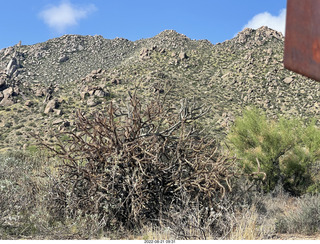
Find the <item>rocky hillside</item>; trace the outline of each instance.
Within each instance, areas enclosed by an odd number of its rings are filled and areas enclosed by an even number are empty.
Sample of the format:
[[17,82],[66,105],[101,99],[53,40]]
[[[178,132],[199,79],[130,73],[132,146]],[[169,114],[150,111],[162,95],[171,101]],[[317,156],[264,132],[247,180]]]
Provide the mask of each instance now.
[[29,135],[32,130],[41,133],[48,140],[52,140],[52,130],[64,130],[73,125],[74,112],[78,109],[85,111],[99,110],[111,100],[124,101],[129,91],[137,88],[142,99],[146,100],[155,94],[168,92],[168,99],[173,105],[185,97],[190,98],[213,107],[211,113],[201,121],[204,127],[215,136],[223,138],[234,119],[246,106],[256,106],[264,109],[271,117],[281,114],[306,118],[318,117],[320,112],[320,84],[314,81],[288,71],[282,66],[284,39],[282,34],[266,27],[256,30],[246,29],[230,40],[214,45],[206,40],[193,40],[172,30],[165,31],[152,38],[139,40],[134,42],[120,38],[109,40],[99,36],[89,36],[67,35],[29,46],[19,44],[0,50],[0,151],[12,149],[32,147],[33,139]]

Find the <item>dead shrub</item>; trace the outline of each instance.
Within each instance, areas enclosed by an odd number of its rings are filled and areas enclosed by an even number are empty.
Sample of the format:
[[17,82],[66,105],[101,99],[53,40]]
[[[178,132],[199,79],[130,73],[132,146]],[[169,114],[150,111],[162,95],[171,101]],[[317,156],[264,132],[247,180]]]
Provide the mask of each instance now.
[[50,169],[54,163],[49,161],[44,155],[37,154],[33,155],[17,151],[19,152],[12,152],[0,155],[0,240],[35,239],[88,239],[94,237],[99,236],[99,232],[102,228],[103,222],[97,220],[98,216],[91,215],[85,216],[80,215],[75,218],[66,218],[62,223],[55,221],[47,210],[47,206],[51,206],[50,195],[52,192],[52,187],[55,183],[54,176],[49,174]]
[[[124,106],[117,105],[111,102],[104,111],[86,115],[81,110],[77,113],[75,130],[57,135],[57,143],[49,144],[45,142],[38,136],[41,145],[47,148],[63,161],[59,168],[60,176],[52,188],[50,212],[57,218],[62,220],[66,218],[75,217],[80,210],[82,214],[99,216],[99,221],[103,221],[106,230],[132,230],[139,229],[147,224],[166,225],[175,218],[172,213],[184,213],[183,208],[190,210],[197,206],[200,212],[198,223],[200,227],[208,224],[207,220],[216,216],[219,211],[219,202],[231,189],[230,180],[234,175],[231,169],[234,163],[234,159],[221,155],[214,140],[210,140],[201,134],[197,129],[195,121],[206,114],[209,109],[186,100],[181,100],[181,108],[176,108],[167,104],[158,97],[144,106],[136,96],[132,94]],[[210,228],[216,227],[211,224]],[[186,235],[182,238],[188,239]]]
[[14,236],[19,237],[32,233],[34,228],[32,223],[29,220],[34,208],[37,204],[37,195],[39,191],[39,187],[32,172],[37,167],[37,163],[35,161],[25,157],[22,153],[17,152],[15,153],[9,153],[6,155],[0,155],[0,230],[0,239],[10,239]]

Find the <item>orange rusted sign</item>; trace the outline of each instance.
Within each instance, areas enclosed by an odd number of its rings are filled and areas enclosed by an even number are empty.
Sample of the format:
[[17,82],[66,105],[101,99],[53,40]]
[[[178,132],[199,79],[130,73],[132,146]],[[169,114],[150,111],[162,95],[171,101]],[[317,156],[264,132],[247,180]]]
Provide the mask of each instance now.
[[285,39],[284,66],[288,69],[316,80],[320,81],[320,0],[287,0],[287,7],[286,28]]

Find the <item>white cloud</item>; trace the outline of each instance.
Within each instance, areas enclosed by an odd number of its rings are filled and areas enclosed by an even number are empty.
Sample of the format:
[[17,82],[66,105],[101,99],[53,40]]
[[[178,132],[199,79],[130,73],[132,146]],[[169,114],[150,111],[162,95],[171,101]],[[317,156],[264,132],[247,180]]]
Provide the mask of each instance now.
[[80,19],[86,18],[89,14],[96,10],[96,6],[92,4],[80,7],[74,5],[67,1],[59,3],[61,4],[57,6],[50,6],[43,10],[39,15],[44,21],[48,26],[52,28],[59,33],[63,33],[69,27],[73,26],[78,25]]
[[267,26],[272,29],[276,30],[280,32],[284,35],[285,33],[286,13],[286,9],[282,9],[277,17],[272,15],[268,12],[260,13],[254,16],[244,27],[244,28],[248,28],[257,29],[263,26]]

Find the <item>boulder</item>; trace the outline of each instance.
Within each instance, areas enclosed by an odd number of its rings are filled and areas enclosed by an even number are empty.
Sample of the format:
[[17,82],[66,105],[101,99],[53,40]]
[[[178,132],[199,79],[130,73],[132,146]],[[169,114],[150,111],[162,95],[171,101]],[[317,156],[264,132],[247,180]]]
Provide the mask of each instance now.
[[100,68],[96,70],[92,70],[91,74],[94,75],[101,74],[102,73],[102,69]]
[[58,62],[61,63],[65,62],[70,59],[69,58],[67,55],[62,55],[61,57],[60,55]]
[[80,51],[84,50],[84,47],[83,46],[79,44],[78,47],[78,51]]
[[242,44],[246,43],[248,38],[252,35],[253,31],[253,29],[249,28],[245,28],[244,30],[238,33],[237,38],[237,42]]
[[288,84],[292,83],[294,79],[292,77],[288,77],[284,79],[283,82],[287,84]]
[[44,112],[45,113],[47,114],[54,111],[54,109],[55,109],[59,106],[58,101],[57,99],[53,99],[49,101],[46,106]]
[[88,94],[91,96],[93,96],[95,91],[96,90],[92,89],[90,90],[89,90]]
[[100,98],[102,98],[106,96],[107,96],[106,92],[105,92],[102,90],[95,90],[94,92],[94,96],[96,96]]
[[56,119],[58,120],[54,120],[52,123],[52,125],[56,125],[61,124],[65,121],[62,119]]
[[11,47],[6,48],[4,53],[4,57],[8,56],[8,55],[14,51],[14,49],[11,45]]
[[183,60],[188,58],[187,54],[184,52],[180,52],[179,55],[180,60]]
[[140,60],[145,60],[150,59],[151,50],[150,50],[147,48],[142,48],[140,52]]
[[33,104],[34,103],[30,100],[26,100],[28,101],[25,101],[24,105],[28,107],[31,107]]
[[94,79],[93,75],[90,75],[90,74],[86,76],[84,81],[88,83],[90,83],[94,81]]
[[4,98],[9,98],[13,96],[14,94],[14,88],[12,87],[10,87],[4,90],[3,91]]
[[7,74],[3,73],[0,73],[0,89],[4,89],[2,88],[6,87],[7,79],[8,79]]
[[13,104],[14,104],[14,103],[11,97],[5,97],[1,100],[0,105],[1,106],[9,106]]
[[16,71],[19,66],[18,65],[17,59],[14,56],[9,62],[6,69],[6,73],[10,78],[15,71]]
[[0,93],[0,98],[2,98],[1,103],[0,101],[0,106],[9,106],[15,103],[14,102],[12,99],[12,97],[15,93],[14,88],[10,87],[4,90]]
[[37,97],[41,97],[45,95],[46,91],[44,88],[38,88],[35,92],[35,96]]
[[166,52],[166,49],[165,48],[161,48],[157,51],[162,54]]
[[87,105],[91,107],[93,107],[97,105],[98,104],[97,100],[93,97],[90,97],[87,101]]
[[89,93],[86,91],[82,91],[81,93],[80,91],[80,96],[83,101],[88,95],[89,97]]
[[62,114],[62,110],[60,109],[54,109],[55,114],[59,116],[63,115]]

